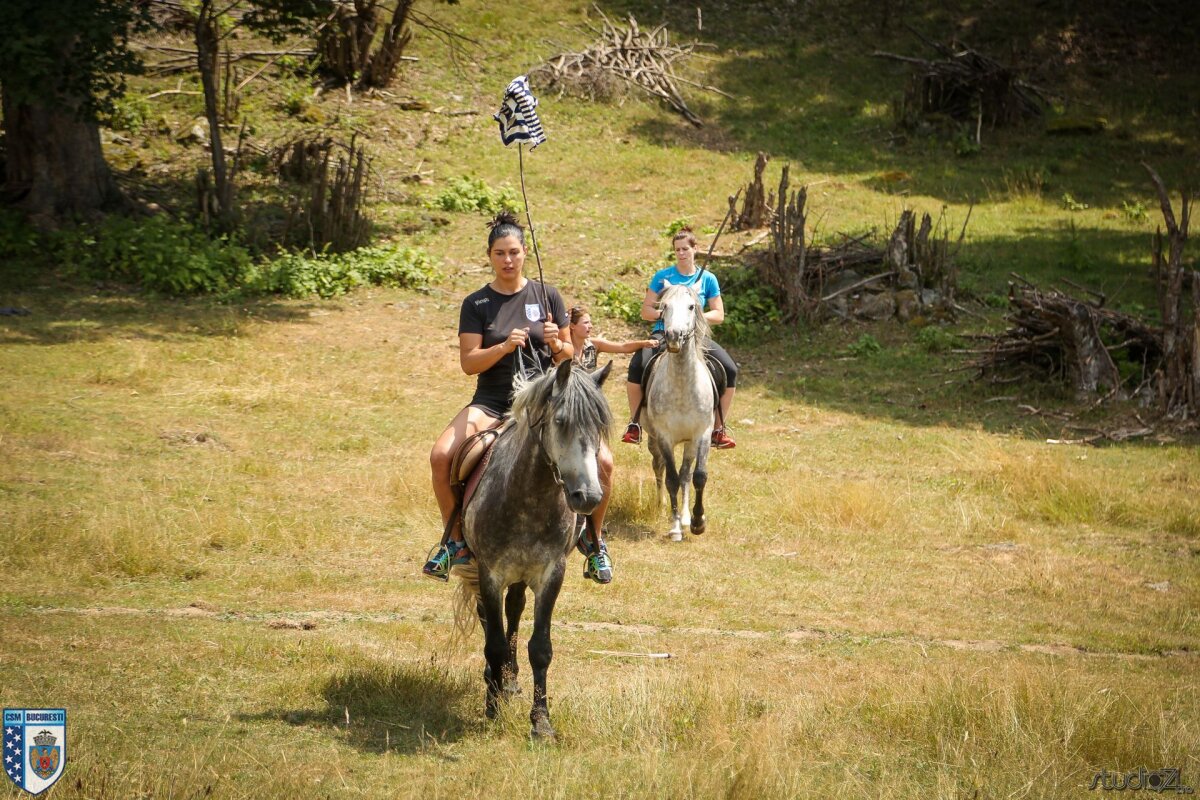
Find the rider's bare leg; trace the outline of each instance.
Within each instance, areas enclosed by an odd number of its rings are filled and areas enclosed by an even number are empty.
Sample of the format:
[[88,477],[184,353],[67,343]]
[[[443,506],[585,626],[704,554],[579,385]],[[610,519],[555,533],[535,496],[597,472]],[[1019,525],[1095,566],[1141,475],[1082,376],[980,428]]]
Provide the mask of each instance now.
[[592,546],[598,547],[602,533],[607,507],[610,501],[612,489],[613,455],[607,443],[602,441],[597,456],[599,477],[603,492],[601,500],[591,515],[595,535],[592,539]]
[[728,421],[728,416],[735,392],[735,387],[728,387],[722,394],[719,401],[720,413],[714,420],[714,428],[719,428],[724,426]]
[[[453,455],[459,443],[479,431],[497,426],[501,422],[477,407],[467,406],[461,410],[437,439],[430,454],[431,475],[434,492],[439,508],[444,529],[455,507],[455,497],[452,489],[450,472]],[[449,538],[455,541],[462,541],[461,527],[456,525]]]
[[630,419],[633,420],[634,416],[637,412],[642,400],[643,394],[643,387],[639,384],[631,382],[627,382],[626,387],[630,413]]

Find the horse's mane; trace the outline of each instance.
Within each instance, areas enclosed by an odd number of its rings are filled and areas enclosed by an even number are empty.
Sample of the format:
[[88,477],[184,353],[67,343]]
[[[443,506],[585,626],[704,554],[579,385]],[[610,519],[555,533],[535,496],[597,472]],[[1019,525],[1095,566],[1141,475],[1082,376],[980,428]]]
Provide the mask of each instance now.
[[704,315],[698,295],[690,285],[684,284],[669,285],[660,298],[660,303],[665,303],[686,292],[696,301],[693,314],[696,343],[703,348],[711,338],[711,327]]
[[529,377],[518,371],[514,378],[514,392],[512,415],[519,423],[535,424],[547,414],[564,414],[571,423],[582,428],[585,435],[597,435],[607,440],[612,420],[611,412],[600,388],[584,369],[575,366],[570,371],[565,389],[555,395],[553,390],[558,370],[553,368],[547,372]]

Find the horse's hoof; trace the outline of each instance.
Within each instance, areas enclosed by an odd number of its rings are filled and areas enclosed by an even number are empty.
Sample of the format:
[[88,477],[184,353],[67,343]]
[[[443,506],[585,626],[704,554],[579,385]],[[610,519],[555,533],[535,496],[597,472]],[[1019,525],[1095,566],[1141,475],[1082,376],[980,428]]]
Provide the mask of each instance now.
[[547,718],[536,722],[532,725],[531,732],[531,738],[535,741],[550,744],[556,743],[556,732]]
[[684,539],[681,531],[676,530],[669,532],[668,537],[670,541],[675,542],[680,542]]
[[496,704],[492,701],[489,701],[485,707],[485,715],[488,720],[495,720],[497,716],[498,712]]
[[693,535],[700,535],[704,533],[706,529],[706,522],[702,520],[697,522],[693,522],[690,530]]

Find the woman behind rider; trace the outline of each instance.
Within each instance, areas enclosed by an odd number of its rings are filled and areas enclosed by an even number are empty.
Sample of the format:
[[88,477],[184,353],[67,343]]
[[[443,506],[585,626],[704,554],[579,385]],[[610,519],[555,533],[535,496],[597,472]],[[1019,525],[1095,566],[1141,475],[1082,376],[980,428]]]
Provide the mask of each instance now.
[[[465,298],[460,309],[459,334],[460,364],[465,374],[478,376],[476,390],[469,404],[461,410],[437,439],[430,454],[433,487],[445,529],[455,508],[455,497],[451,481],[451,459],[459,444],[476,432],[497,426],[511,408],[514,371],[520,360],[535,362],[540,369],[573,357],[573,347],[562,329],[568,325],[565,305],[557,289],[525,278],[523,269],[526,253],[523,230],[514,214],[503,211],[490,224],[487,253],[495,275],[492,281]],[[469,562],[471,555],[464,539],[458,522],[422,569],[425,575],[446,581],[451,567]]]
[[[707,269],[698,277],[695,263],[696,239],[690,227],[683,227],[673,236],[673,247],[677,263],[655,273],[651,280],[642,305],[641,318],[655,323],[651,336],[661,334],[663,327],[658,301],[663,290],[669,285],[688,285],[695,290],[700,299],[704,317],[712,327],[724,321],[724,310],[719,283],[715,275]],[[736,386],[737,366],[721,346],[710,339],[707,346],[707,353],[721,363],[726,373],[727,387],[721,395],[710,446],[719,449],[729,449],[737,446],[725,427]],[[631,420],[622,438],[623,442],[637,445],[641,442],[641,430],[638,420],[643,394],[642,382],[647,350],[643,349],[636,352],[629,365],[627,389]]]
[[[635,353],[646,347],[654,347],[658,344],[657,340],[650,339],[615,342],[591,336],[593,328],[590,315],[585,306],[577,304],[570,309],[569,315],[570,324],[569,331],[575,362],[588,371],[596,370],[599,353],[622,354]],[[594,540],[582,535],[579,548],[587,560],[584,575],[600,583],[611,582],[612,564],[604,538],[606,531],[603,526],[611,494],[607,482],[603,498],[591,515],[595,536]],[[610,465],[607,469],[611,473],[612,454],[606,441],[602,440],[598,457],[603,474],[606,464]]]

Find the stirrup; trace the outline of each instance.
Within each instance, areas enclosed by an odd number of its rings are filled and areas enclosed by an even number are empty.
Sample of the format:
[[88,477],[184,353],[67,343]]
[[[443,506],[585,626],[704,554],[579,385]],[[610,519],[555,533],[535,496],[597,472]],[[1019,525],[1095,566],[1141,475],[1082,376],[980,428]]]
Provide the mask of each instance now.
[[469,563],[474,556],[465,542],[457,542],[450,540],[430,550],[430,556],[423,568],[423,574],[434,579],[447,582],[452,567]]

